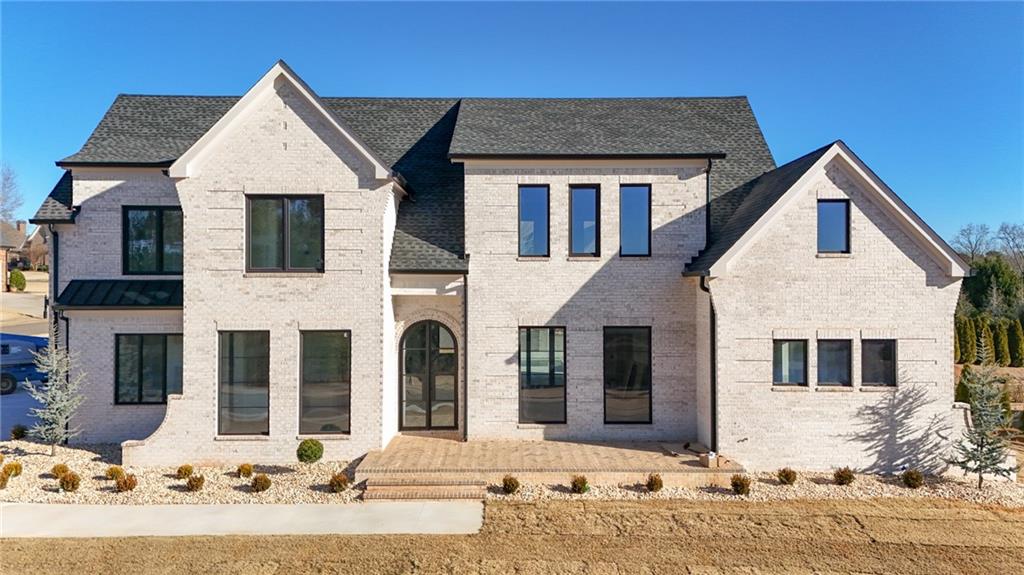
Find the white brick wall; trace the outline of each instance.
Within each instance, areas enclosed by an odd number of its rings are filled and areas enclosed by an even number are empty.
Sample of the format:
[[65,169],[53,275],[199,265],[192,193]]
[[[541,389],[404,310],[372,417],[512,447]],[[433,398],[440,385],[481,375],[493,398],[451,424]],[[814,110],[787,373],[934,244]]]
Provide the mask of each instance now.
[[[683,167],[637,168],[573,167],[560,168],[466,167],[466,234],[470,265],[468,297],[469,337],[469,438],[687,439],[696,437],[694,314],[697,283],[680,278],[684,265],[704,244],[705,179],[702,162]],[[605,425],[603,397],[603,327],[623,325],[653,326],[653,423],[649,425]],[[565,325],[567,353],[567,425],[518,424],[518,326]],[[518,257],[517,212],[518,184],[548,184],[550,188],[550,259],[523,261]],[[652,183],[652,258],[619,258],[619,184]],[[601,257],[594,259],[568,258],[569,186],[573,183],[601,184]]]
[[[790,205],[734,263],[729,274],[709,282],[718,314],[719,451],[754,469],[787,466],[822,469],[841,466],[887,470],[906,464],[937,468],[954,426],[951,327],[960,281],[949,278],[872,200],[834,160],[809,190]],[[818,197],[851,199],[851,253],[849,257],[818,257],[816,253],[816,201]],[[860,339],[897,338],[900,379],[897,390],[871,391],[860,389]],[[853,387],[844,391],[816,390],[816,338],[840,337],[853,339]],[[809,387],[798,391],[772,391],[772,341],[775,337],[809,339]]]

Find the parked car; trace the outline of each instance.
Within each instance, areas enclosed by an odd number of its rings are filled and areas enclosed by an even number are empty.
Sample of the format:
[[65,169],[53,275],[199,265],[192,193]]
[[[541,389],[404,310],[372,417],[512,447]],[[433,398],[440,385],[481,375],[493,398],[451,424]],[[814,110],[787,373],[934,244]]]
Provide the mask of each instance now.
[[0,334],[0,395],[5,395],[15,392],[18,383],[27,380],[47,382],[48,378],[46,374],[37,370],[33,353],[43,350],[48,344],[47,338],[9,334]]

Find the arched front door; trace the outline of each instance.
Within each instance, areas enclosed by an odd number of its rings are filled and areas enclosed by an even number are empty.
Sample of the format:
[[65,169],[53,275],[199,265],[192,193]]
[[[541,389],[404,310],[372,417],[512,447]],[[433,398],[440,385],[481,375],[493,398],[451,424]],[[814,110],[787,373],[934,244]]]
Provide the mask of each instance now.
[[458,358],[456,341],[451,331],[438,321],[427,320],[416,323],[405,330],[401,342],[400,367],[401,377],[399,402],[400,406],[400,430],[453,429],[457,428],[457,382]]

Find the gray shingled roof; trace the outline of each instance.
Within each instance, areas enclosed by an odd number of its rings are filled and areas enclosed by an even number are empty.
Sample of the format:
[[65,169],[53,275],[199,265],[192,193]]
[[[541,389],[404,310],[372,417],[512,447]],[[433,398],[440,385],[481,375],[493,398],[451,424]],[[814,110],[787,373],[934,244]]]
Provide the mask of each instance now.
[[26,236],[25,232],[16,228],[14,225],[4,221],[0,221],[0,248],[7,249],[19,249],[23,246]]
[[59,308],[139,308],[162,309],[181,308],[183,303],[183,280],[126,280],[94,279],[92,280],[71,280],[58,297],[55,305]]
[[764,174],[740,186],[747,189],[742,194],[746,197],[719,232],[717,236],[686,268],[685,275],[706,275],[712,266],[800,179],[834,144],[833,142]]
[[[775,165],[746,98],[738,98],[559,99],[321,98],[325,106],[407,181],[414,197],[401,203],[391,259],[392,271],[466,271],[464,256],[463,167],[450,161],[448,154],[664,155],[727,156],[714,162],[712,180],[712,234],[743,198],[740,185]],[[81,150],[58,163],[63,166],[104,164],[168,166],[188,149],[237,101],[239,97],[161,96],[122,95],[117,98]],[[48,213],[58,214],[60,205],[70,208],[70,196],[66,204],[56,199],[43,203]]]
[[73,208],[72,187],[72,176],[70,171],[65,171],[29,222],[37,224],[50,223],[65,223],[74,221],[75,212]]

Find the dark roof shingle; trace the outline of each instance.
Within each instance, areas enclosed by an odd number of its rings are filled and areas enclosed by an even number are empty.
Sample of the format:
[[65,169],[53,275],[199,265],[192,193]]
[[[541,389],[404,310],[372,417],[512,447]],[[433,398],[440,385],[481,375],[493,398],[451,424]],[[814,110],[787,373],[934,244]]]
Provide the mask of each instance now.
[[65,171],[41,205],[34,216],[30,219],[31,223],[39,224],[46,223],[66,223],[74,221],[75,212],[73,206],[72,185],[73,181],[71,171]]

